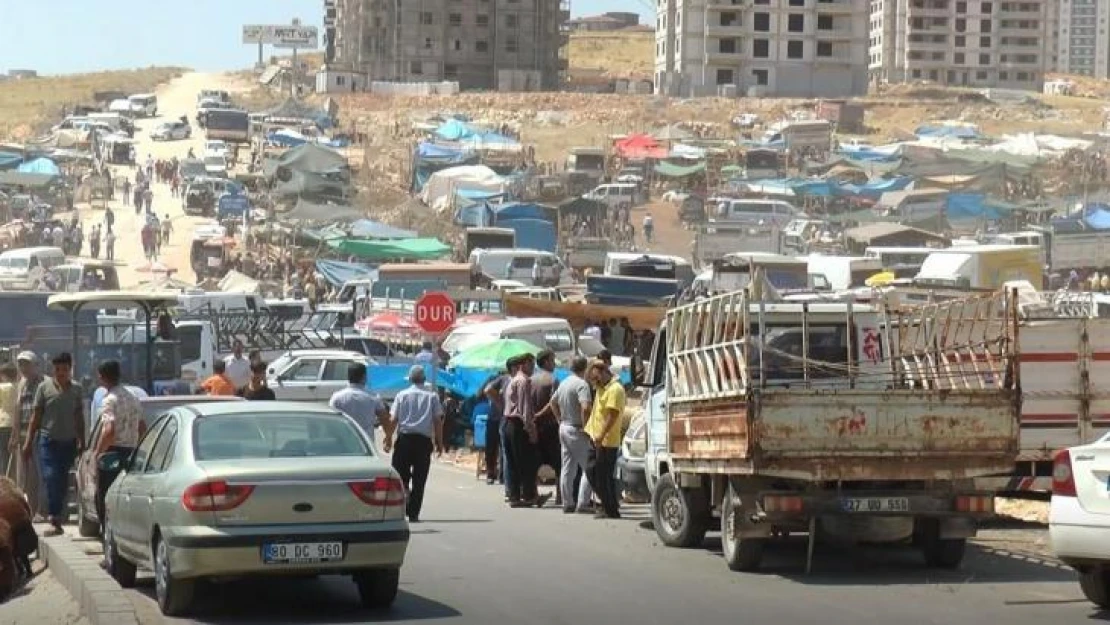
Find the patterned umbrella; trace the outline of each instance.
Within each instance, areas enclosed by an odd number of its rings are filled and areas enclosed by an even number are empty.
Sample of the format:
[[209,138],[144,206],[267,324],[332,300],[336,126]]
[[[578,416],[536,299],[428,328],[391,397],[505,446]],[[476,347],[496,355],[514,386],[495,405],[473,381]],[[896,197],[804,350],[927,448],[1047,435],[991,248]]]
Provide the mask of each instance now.
[[390,312],[372,315],[355,322],[356,330],[366,333],[394,333],[409,334],[419,332],[420,328],[411,318]]

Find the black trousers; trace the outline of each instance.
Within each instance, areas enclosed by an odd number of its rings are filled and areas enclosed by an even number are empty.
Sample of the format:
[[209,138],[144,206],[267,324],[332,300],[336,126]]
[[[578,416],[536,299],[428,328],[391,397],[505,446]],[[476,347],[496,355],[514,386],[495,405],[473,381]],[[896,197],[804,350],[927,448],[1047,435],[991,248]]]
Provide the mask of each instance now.
[[423,501],[425,487],[429,473],[434,446],[432,439],[420,434],[408,433],[399,435],[395,444],[392,457],[392,466],[399,474],[408,494],[406,509],[406,514],[410,520],[419,519]]
[[534,501],[537,496],[537,479],[538,465],[536,459],[535,445],[530,441],[522,421],[517,418],[510,418],[506,421],[508,433],[507,464],[511,467],[513,475],[510,485],[509,496],[510,502],[523,501]]
[[501,451],[501,437],[500,433],[501,419],[488,420],[485,434],[484,449],[486,472],[487,480],[497,480],[502,478],[498,468]]
[[[537,480],[539,466],[547,465],[552,468],[558,477],[561,468],[561,444],[559,436],[559,423],[553,418],[547,418],[537,421],[537,442],[536,447],[537,455],[536,466]],[[556,476],[556,497],[561,500],[559,480]]]
[[[103,532],[103,527],[106,517],[106,510],[105,503],[107,491],[118,476],[121,467],[115,470],[107,471],[102,468],[98,462],[97,469],[97,483],[95,504],[99,522]],[[113,446],[108,448],[107,452],[120,452],[125,459],[134,449],[130,447],[118,446]]]
[[600,501],[605,515],[611,518],[619,518],[619,502],[613,477],[618,455],[618,449],[606,447],[592,447],[587,465],[589,483]]

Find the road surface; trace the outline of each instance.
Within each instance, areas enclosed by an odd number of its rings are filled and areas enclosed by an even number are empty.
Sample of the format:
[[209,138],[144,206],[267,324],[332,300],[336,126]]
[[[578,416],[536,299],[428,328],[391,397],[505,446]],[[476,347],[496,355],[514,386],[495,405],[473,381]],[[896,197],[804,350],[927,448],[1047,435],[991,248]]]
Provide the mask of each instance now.
[[[414,525],[411,546],[402,575],[402,590],[392,612],[378,613],[359,610],[354,585],[345,578],[229,582],[211,588],[199,599],[194,617],[168,622],[213,624],[418,623],[471,624],[630,624],[821,623],[825,625],[858,625],[862,623],[1024,625],[1086,623],[1100,615],[1081,596],[1073,573],[1050,563],[995,554],[973,547],[959,572],[924,569],[918,553],[907,548],[852,550],[818,546],[813,575],[802,575],[804,542],[789,542],[770,550],[765,573],[745,574],[728,572],[719,553],[719,537],[711,532],[703,549],[671,550],[659,545],[644,506],[628,506],[622,520],[596,520],[589,516],[565,515],[558,508],[509,510],[501,501],[501,491],[456,468],[436,465],[431,476],[422,523]],[[145,578],[132,593],[141,615],[157,616],[151,579]]]
[[0,605],[0,625],[89,625],[87,620],[80,616],[80,608],[68,593],[65,587],[47,570],[42,570],[42,565],[41,561],[33,563],[35,570],[40,572],[28,583],[13,596]]
[[[191,147],[198,158],[203,156],[204,130],[195,125],[196,95],[202,89],[225,89],[233,96],[247,88],[245,84],[225,74],[212,74],[189,72],[155,90],[159,100],[159,117],[138,120],[135,136],[139,165],[144,166],[149,154],[155,159],[184,159]],[[159,262],[177,272],[176,276],[188,282],[195,282],[189,259],[192,232],[196,226],[213,220],[184,215],[181,199],[172,197],[168,184],[154,183],[153,211],[162,219],[169,214],[173,224],[173,233],[169,244],[163,246]],[[140,235],[143,219],[135,214],[134,206],[124,206],[118,192],[116,201],[110,203],[114,213],[116,234],[115,257],[122,264],[118,269],[122,289],[126,289],[151,279],[149,267],[143,256]],[[154,142],[149,139],[150,131],[163,122],[176,119],[185,114],[193,126],[192,137],[187,140]],[[103,223],[104,213],[98,200],[96,209],[81,204],[79,211],[86,237],[94,223]],[[113,176],[125,175],[134,180],[135,168],[113,166]]]

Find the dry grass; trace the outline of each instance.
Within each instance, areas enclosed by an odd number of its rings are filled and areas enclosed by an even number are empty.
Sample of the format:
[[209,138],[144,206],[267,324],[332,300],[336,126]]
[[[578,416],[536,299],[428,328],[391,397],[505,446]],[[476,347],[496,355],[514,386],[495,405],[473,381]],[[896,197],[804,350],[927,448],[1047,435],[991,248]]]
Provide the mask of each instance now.
[[571,34],[569,49],[569,62],[571,71],[578,70],[601,70],[606,76],[625,78],[651,78],[653,73],[655,33],[644,31],[599,31],[597,32],[576,32]]
[[63,106],[68,107],[80,104],[93,104],[93,92],[117,90],[129,93],[139,93],[153,91],[155,87],[184,73],[185,69],[170,67],[152,67],[142,69],[42,77],[33,79],[0,81],[0,138],[22,140],[33,136],[46,124],[55,121]]

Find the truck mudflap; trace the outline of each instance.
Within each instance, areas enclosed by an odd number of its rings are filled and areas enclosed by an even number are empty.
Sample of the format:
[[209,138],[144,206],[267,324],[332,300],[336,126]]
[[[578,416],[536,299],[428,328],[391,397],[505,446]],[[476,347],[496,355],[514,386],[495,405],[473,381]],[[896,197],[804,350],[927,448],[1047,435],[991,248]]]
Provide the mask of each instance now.
[[988,518],[994,515],[994,498],[990,492],[975,491],[951,493],[933,493],[916,491],[856,491],[801,493],[794,491],[765,491],[758,494],[760,520],[769,523],[793,521],[803,518],[842,515],[872,515],[885,516]]

